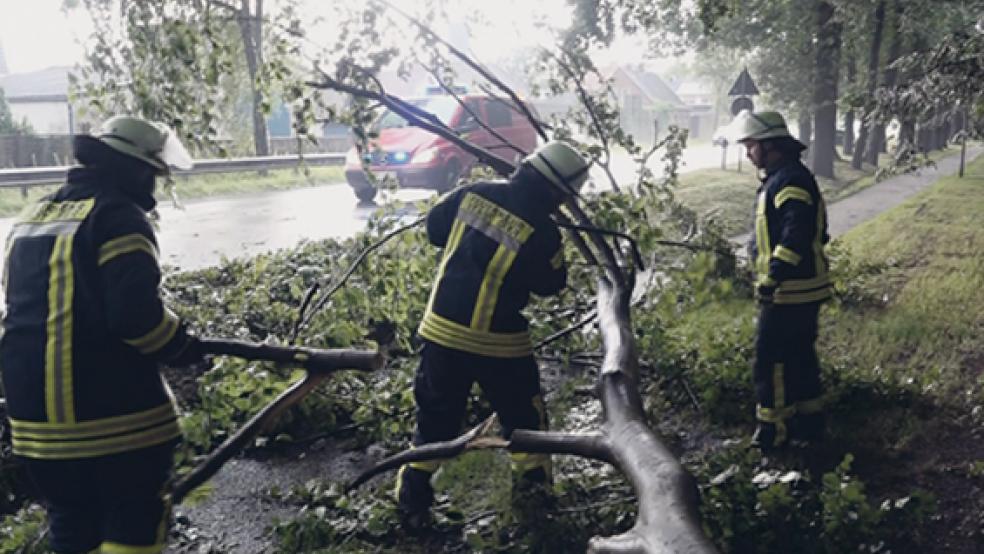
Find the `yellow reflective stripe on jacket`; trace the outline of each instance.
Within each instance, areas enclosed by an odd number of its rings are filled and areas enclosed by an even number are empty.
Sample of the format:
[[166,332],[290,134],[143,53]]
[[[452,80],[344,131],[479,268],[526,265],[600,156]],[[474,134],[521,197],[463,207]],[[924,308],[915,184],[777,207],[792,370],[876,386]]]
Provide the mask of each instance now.
[[180,430],[176,418],[173,418],[157,426],[108,437],[77,440],[49,441],[42,441],[13,438],[13,450],[15,454],[30,458],[47,459],[75,459],[102,456],[153,446],[180,437]]
[[145,252],[151,256],[156,260],[158,256],[157,250],[153,243],[146,237],[138,233],[133,233],[110,240],[105,243],[99,248],[98,261],[98,265],[103,265],[118,256],[128,253],[138,251]]
[[784,421],[795,415],[796,411],[794,406],[788,406],[780,410],[779,409],[767,408],[757,404],[756,409],[756,420],[768,423],[779,423]]
[[447,263],[457,248],[463,234],[465,227],[464,223],[459,220],[455,220],[452,226],[448,240],[444,249],[443,255],[436,274],[435,281],[435,286],[432,287],[425,313],[431,313],[433,306],[439,287],[437,284],[441,282],[446,269]]
[[101,544],[99,551],[102,554],[158,554],[163,551],[164,546],[163,542],[152,545],[143,546],[137,545],[128,545],[120,543],[106,541]]
[[142,354],[151,354],[163,348],[175,335],[179,326],[179,319],[175,314],[165,307],[163,311],[161,322],[152,330],[148,333],[140,337],[133,339],[123,339],[125,343],[135,348]]
[[418,331],[421,336],[438,344],[451,348],[492,357],[510,358],[527,356],[532,354],[532,344],[528,331],[513,333],[498,333],[475,330],[442,317],[432,311],[425,313]]
[[801,256],[791,249],[780,244],[776,246],[772,253],[772,257],[773,257],[786,262],[794,266],[799,264],[801,260]]
[[800,401],[795,404],[797,413],[806,414],[814,414],[822,412],[824,407],[823,399],[820,397]]
[[74,276],[72,258],[73,233],[56,236],[49,260],[48,313],[46,324],[45,370],[45,402],[47,419],[52,422],[75,422],[73,388],[72,347],[72,315],[74,288]]
[[777,291],[786,292],[791,292],[808,291],[825,286],[830,285],[830,281],[828,275],[820,275],[820,276],[808,279],[789,279],[781,282]]
[[506,274],[515,260],[517,252],[509,248],[504,244],[500,244],[487,268],[481,284],[470,324],[471,328],[487,332],[491,327],[492,319],[500,290]]
[[565,261],[564,258],[563,248],[560,248],[555,255],[551,258],[550,263],[551,267],[556,270],[564,266]]
[[759,195],[757,203],[755,221],[755,234],[757,257],[754,261],[756,272],[761,275],[768,275],[769,255],[771,250],[766,211],[766,191],[763,190]]
[[22,238],[28,238],[46,236],[74,235],[81,223],[78,221],[53,221],[55,222],[33,223],[16,223],[11,231],[8,240],[8,251],[14,240]]
[[26,208],[17,219],[19,223],[32,223],[37,224],[58,221],[81,221],[87,217],[95,202],[94,197],[75,201],[41,201]]
[[781,293],[777,290],[772,297],[775,304],[796,304],[813,302],[817,302],[833,297],[832,286],[827,286],[819,290],[804,292],[793,292],[795,293],[785,292]]
[[47,294],[48,312],[46,321],[45,364],[45,410],[47,419],[51,421],[73,423],[75,419],[72,355],[74,284],[74,269],[72,259],[74,237],[81,223],[91,211],[96,201],[92,198],[74,201],[42,201],[25,208],[15,224],[8,239],[7,255],[17,239],[50,236],[55,237],[49,260],[49,274]]
[[131,430],[155,426],[174,418],[175,414],[173,406],[168,402],[157,407],[139,412],[106,418],[72,423],[34,422],[10,418],[12,436],[16,438],[31,439],[80,439],[97,437],[123,433]]
[[467,193],[459,206],[456,218],[494,241],[499,245],[488,265],[478,292],[470,323],[471,328],[482,331],[490,329],[500,288],[521,247],[533,232],[533,227],[521,218],[475,193]]
[[774,199],[774,205],[777,209],[788,200],[799,200],[809,205],[813,205],[813,200],[809,192],[802,188],[790,186],[787,186],[777,193]]
[[529,238],[533,231],[533,227],[523,219],[496,204],[475,193],[467,193],[459,206],[456,218],[464,221],[487,236],[515,251]]

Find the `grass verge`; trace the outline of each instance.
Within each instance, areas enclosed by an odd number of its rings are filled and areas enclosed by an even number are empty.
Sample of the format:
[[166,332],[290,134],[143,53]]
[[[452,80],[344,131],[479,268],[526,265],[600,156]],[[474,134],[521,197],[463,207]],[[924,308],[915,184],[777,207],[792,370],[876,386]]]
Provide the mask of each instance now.
[[[746,161],[740,174],[734,166],[727,169],[705,169],[681,174],[676,196],[685,205],[696,210],[698,214],[712,219],[722,225],[726,236],[733,236],[751,230],[754,218],[754,203],[756,191],[760,183],[752,166]],[[866,165],[860,170],[853,169],[848,160],[835,160],[835,179],[818,178],[818,182],[828,204],[865,189],[875,183],[876,168]],[[929,158],[935,161],[958,152],[958,148],[954,147],[932,153]],[[885,167],[891,163],[890,156],[883,154],[880,160],[880,167]]]

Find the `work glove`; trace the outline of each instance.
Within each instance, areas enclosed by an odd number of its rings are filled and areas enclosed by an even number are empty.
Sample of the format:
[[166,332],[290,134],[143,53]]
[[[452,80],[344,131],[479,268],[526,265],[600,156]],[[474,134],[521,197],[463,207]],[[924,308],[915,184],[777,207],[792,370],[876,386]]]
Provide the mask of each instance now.
[[206,363],[206,353],[203,348],[201,341],[194,336],[188,335],[187,341],[182,349],[173,357],[166,361],[166,365],[170,367],[195,367],[200,366]]
[[769,278],[767,278],[760,281],[756,284],[755,293],[756,299],[763,304],[771,304],[773,301],[775,291],[778,285],[775,281]]

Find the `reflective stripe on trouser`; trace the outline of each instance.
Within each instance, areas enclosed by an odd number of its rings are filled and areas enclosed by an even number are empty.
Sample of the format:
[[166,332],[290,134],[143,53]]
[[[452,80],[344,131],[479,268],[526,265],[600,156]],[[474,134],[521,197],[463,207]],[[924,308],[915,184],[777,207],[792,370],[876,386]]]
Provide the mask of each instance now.
[[[520,476],[528,472],[541,468],[544,470],[548,481],[552,480],[552,465],[550,456],[546,454],[518,452],[510,453],[511,469],[515,476]],[[537,410],[540,417],[538,429],[546,431],[548,427],[544,403],[541,395],[538,395],[533,398],[533,405]]]
[[822,410],[821,397],[820,369],[815,350],[819,303],[796,305],[764,305],[760,308],[754,368],[754,378],[757,401],[756,417],[759,421],[776,425],[776,444],[782,443],[787,437],[787,420],[797,413],[818,413]]

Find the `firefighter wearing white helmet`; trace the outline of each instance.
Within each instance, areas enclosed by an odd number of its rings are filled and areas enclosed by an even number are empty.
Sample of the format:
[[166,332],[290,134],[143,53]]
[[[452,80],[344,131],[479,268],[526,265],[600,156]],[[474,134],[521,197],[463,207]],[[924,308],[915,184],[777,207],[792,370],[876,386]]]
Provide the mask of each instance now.
[[192,160],[187,150],[177,137],[174,131],[164,124],[130,116],[115,116],[103,123],[97,137],[102,142],[115,150],[143,161],[157,169],[158,174],[164,175],[170,171],[170,166],[180,169],[191,169]]
[[744,112],[732,123],[732,136],[746,148],[747,156],[763,175],[757,196],[754,239],[749,248],[757,277],[756,294],[760,307],[755,348],[754,382],[757,399],[757,427],[752,443],[764,450],[778,448],[791,441],[817,441],[823,438],[824,424],[820,370],[815,348],[820,305],[833,295],[824,248],[828,240],[825,202],[814,177],[800,160],[804,145],[792,137],[783,117],[777,112]]
[[546,143],[524,159],[523,162],[530,165],[548,180],[566,194],[576,196],[587,179],[590,165],[578,151],[565,142],[554,140]]
[[[500,418],[503,434],[508,437],[514,429],[546,429],[546,422],[537,363],[534,357],[528,322],[522,313],[531,295],[545,296],[557,294],[566,286],[567,274],[559,229],[550,216],[566,198],[576,194],[587,178],[588,163],[573,147],[558,141],[548,142],[526,157],[507,182],[472,182],[445,195],[426,217],[428,240],[444,250],[418,332],[424,344],[414,383],[417,419],[413,442],[417,446],[454,438],[460,430],[471,385],[476,381]],[[430,481],[438,462],[410,463],[399,471],[395,488],[402,523],[414,529],[427,523],[434,494]],[[512,454],[511,458],[514,498],[519,508],[528,513],[545,494],[551,475],[550,457],[542,454]]]
[[153,209],[155,179],[172,167],[191,167],[191,157],[166,125],[128,116],[110,118],[95,135],[77,135],[72,145],[80,165],[70,169],[64,185],[25,211],[12,228],[8,241],[5,282],[6,306],[0,349],[0,361],[12,434],[12,446],[44,499],[48,512],[50,548],[56,552],[124,551],[161,552],[168,512],[160,493],[170,476],[174,446],[181,436],[172,399],[159,374],[159,364],[184,367],[203,360],[201,343],[186,331],[184,323],[163,304],[159,291],[161,274],[156,237],[145,213]]

